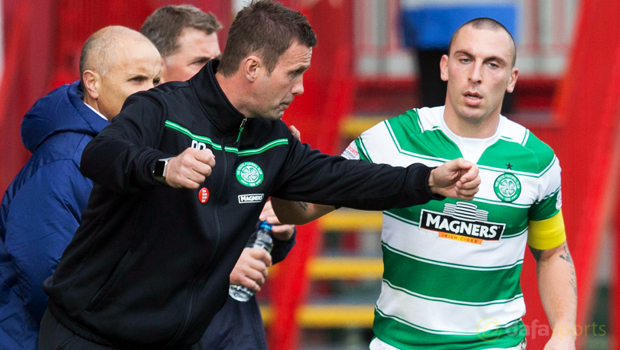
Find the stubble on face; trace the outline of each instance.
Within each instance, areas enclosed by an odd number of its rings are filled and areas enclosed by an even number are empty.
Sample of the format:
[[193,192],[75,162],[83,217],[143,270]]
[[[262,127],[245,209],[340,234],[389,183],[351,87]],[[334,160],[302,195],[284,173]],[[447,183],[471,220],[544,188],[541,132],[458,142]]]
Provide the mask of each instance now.
[[261,79],[264,90],[258,92],[263,96],[257,96],[257,101],[260,105],[260,111],[258,115],[267,119],[276,120],[282,118],[285,111],[293,101],[296,95],[300,95],[304,93],[303,82],[303,74],[309,69],[312,53],[312,48],[293,42],[293,44],[282,54],[271,73],[265,72]]
[[512,41],[508,33],[501,30],[477,29],[470,26],[464,26],[459,32],[454,40],[449,56],[443,56],[441,63],[441,76],[443,80],[448,81],[448,90],[444,115],[445,121],[452,131],[461,136],[481,138],[492,136],[496,129],[499,118],[504,93],[513,89],[519,71],[511,66],[514,53]]
[[217,34],[213,33],[209,35],[200,30],[192,28],[185,28],[177,39],[178,49],[172,54],[164,58],[165,67],[163,73],[163,82],[176,81],[184,81],[188,80],[198,72],[211,59],[217,58],[221,55]]

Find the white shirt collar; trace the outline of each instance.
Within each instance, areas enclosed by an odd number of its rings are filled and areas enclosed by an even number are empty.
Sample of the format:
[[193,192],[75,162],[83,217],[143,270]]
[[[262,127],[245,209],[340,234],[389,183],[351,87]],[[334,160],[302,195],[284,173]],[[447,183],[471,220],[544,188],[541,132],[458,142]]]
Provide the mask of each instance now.
[[85,105],[93,111],[99,116],[107,121],[108,119],[102,114],[94,108],[85,102],[83,102]]

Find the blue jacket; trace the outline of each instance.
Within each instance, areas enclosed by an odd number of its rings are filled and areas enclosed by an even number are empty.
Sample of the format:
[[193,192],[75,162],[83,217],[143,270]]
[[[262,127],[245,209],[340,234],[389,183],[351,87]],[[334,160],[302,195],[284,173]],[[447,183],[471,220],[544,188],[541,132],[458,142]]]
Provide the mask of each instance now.
[[0,316],[0,348],[17,349],[36,349],[40,321],[47,306],[48,297],[42,290],[41,285],[44,279],[52,275],[65,248],[71,240],[81,221],[81,214],[85,207],[92,188],[92,181],[80,174],[80,160],[84,146],[109,123],[83,103],[83,94],[78,87],[79,81],[69,85],[61,86],[37,101],[23,119],[21,129],[22,142],[33,154],[6,191],[0,209]]
[[517,5],[515,0],[479,1],[431,0],[401,0],[402,29],[405,46],[425,50],[438,50],[447,49],[453,33],[463,24],[472,19],[479,17],[487,17],[495,19],[504,25],[517,41]]

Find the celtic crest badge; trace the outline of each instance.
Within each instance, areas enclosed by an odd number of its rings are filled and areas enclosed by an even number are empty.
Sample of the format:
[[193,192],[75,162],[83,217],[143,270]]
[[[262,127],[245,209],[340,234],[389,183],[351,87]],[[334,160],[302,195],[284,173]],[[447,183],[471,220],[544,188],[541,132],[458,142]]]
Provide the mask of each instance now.
[[236,170],[236,176],[239,182],[243,185],[249,187],[255,187],[261,184],[263,180],[263,172],[261,168],[255,163],[251,162],[244,162],[239,165]]
[[515,175],[509,173],[505,173],[499,176],[498,176],[494,183],[494,191],[498,198],[505,202],[512,202],[518,198],[521,192],[521,183]]

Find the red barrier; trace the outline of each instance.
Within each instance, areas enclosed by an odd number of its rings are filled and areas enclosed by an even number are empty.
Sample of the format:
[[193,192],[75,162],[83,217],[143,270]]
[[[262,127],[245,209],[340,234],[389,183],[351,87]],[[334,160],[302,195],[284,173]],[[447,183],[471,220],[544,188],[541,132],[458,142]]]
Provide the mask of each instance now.
[[0,86],[0,128],[3,132],[0,142],[1,163],[0,168],[0,193],[4,193],[6,189],[23,164],[29,157],[28,151],[24,149],[20,140],[19,129],[21,122],[20,113],[24,106],[16,106],[19,99],[19,88],[20,74],[24,68],[21,64],[22,62],[23,52],[27,51],[27,42],[23,39],[26,35],[31,9],[30,3],[24,2],[19,4],[13,15],[13,20],[10,26],[7,26],[7,33],[8,43],[5,56],[4,69]]
[[0,140],[0,191],[4,191],[30,155],[22,146],[19,133],[22,116],[34,102],[52,89],[62,84],[71,82],[79,78],[78,63],[82,45],[90,34],[105,26],[116,24],[138,29],[149,14],[161,5],[190,3],[208,12],[213,12],[224,25],[224,29],[219,34],[220,43],[223,45],[227,36],[227,29],[232,21],[231,0],[145,0],[128,2],[124,0],[91,1],[75,0],[61,0],[57,1],[39,0],[24,1],[14,0],[5,0],[3,3],[6,40],[5,67],[2,82],[3,89],[0,98],[0,129],[2,133]]
[[133,29],[139,30],[147,16],[161,6],[179,4],[191,4],[200,8],[206,12],[212,12],[223,25],[223,29],[218,34],[219,43],[223,49],[229,27],[232,21],[231,0],[196,0],[192,1],[176,0],[146,0],[129,2],[124,0],[91,1],[75,0],[59,0],[55,12],[50,14],[55,23],[59,22],[55,56],[55,71],[50,83],[50,90],[60,85],[72,82],[79,78],[78,64],[82,46],[88,37],[97,30],[109,25],[122,25]]
[[[317,35],[318,45],[313,50],[312,66],[304,76],[305,94],[297,97],[291,109],[287,112],[284,120],[290,125],[295,125],[301,132],[303,141],[324,152],[333,153],[342,151],[335,149],[338,133],[339,120],[352,111],[353,81],[351,65],[352,42],[351,0],[345,0],[337,2],[320,1],[305,13]],[[274,322],[270,330],[269,348],[273,350],[289,350],[298,348],[299,340],[299,328],[296,318],[297,309],[306,302],[310,282],[306,269],[307,263],[319,249],[321,238],[316,222],[298,228],[297,245],[284,262],[280,263],[278,277],[270,282],[272,293],[271,298],[274,311]],[[284,5],[303,5],[304,1],[284,1]]]
[[[563,169],[563,207],[569,245],[574,259],[578,283],[578,325],[583,328],[590,323],[590,315],[593,304],[599,248],[603,230],[608,222],[617,198],[616,184],[618,167],[613,152],[614,138],[617,139],[618,105],[620,98],[620,55],[620,43],[617,39],[620,34],[620,2],[613,0],[583,0],[580,5],[579,18],[576,28],[575,38],[566,75],[561,83],[555,102],[556,129],[538,130],[533,126],[533,131],[556,150]],[[537,319],[541,322],[546,319],[542,307],[531,291],[535,289],[535,280],[530,258],[525,260],[523,285],[528,311],[525,320],[526,324]],[[530,335],[528,348],[542,349],[548,337],[538,335],[534,340]]]

